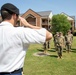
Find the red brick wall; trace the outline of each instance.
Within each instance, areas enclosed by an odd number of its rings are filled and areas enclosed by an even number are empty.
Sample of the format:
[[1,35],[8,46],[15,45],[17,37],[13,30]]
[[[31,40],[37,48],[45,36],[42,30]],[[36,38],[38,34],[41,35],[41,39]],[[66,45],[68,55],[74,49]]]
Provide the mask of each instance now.
[[29,14],[33,15],[36,19],[36,26],[39,26],[40,28],[41,24],[41,16],[35,12],[30,9],[29,10],[25,12],[22,16],[24,18],[26,18]]

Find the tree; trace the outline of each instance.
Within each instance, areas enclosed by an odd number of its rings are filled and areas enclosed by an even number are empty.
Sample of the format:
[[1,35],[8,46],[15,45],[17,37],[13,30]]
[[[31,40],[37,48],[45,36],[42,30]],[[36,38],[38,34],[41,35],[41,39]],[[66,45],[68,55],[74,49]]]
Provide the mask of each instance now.
[[56,32],[63,32],[64,36],[65,35],[67,31],[71,28],[71,25],[66,16],[61,14],[56,14],[58,15],[53,15],[51,25],[52,23],[52,28],[51,29],[54,35]]

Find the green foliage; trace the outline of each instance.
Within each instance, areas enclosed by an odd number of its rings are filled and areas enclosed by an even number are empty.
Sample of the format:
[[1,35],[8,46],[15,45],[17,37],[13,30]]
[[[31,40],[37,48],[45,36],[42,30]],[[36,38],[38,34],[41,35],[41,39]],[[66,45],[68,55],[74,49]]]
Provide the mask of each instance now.
[[67,34],[66,33],[71,27],[71,25],[67,19],[68,18],[64,15],[58,14],[56,16],[55,14],[52,18],[52,29],[53,33],[59,32],[63,32],[63,34]]

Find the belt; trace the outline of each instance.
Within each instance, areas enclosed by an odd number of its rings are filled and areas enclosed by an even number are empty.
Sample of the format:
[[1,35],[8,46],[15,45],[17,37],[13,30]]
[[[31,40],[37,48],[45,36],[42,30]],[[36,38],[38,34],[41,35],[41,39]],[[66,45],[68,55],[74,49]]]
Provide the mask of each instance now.
[[15,73],[19,73],[23,71],[23,68],[21,68],[12,72],[0,72],[0,74],[10,74]]

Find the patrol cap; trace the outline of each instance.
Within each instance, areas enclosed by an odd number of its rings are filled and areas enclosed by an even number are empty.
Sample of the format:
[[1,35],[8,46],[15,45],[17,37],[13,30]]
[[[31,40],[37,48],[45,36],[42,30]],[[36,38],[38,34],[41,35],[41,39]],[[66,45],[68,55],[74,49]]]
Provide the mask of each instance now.
[[8,3],[4,4],[1,8],[1,11],[4,10],[10,11],[18,15],[19,15],[19,9],[14,5],[10,3]]
[[59,32],[59,34],[62,34],[62,32]]
[[59,32],[56,32],[57,35]]
[[71,30],[68,30],[68,32],[71,32]]

